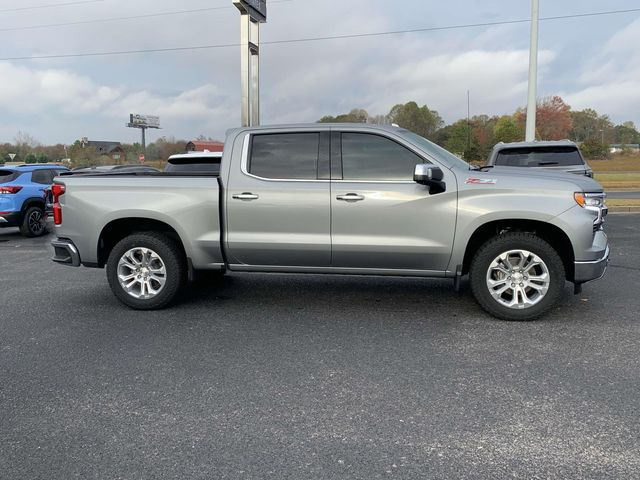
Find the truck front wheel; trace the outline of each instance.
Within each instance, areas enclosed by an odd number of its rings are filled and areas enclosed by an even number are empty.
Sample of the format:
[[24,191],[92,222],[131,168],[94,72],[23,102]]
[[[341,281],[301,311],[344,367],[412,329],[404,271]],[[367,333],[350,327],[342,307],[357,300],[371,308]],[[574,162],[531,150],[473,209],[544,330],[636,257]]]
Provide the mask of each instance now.
[[563,262],[554,248],[544,240],[531,233],[510,232],[495,237],[481,246],[473,258],[470,268],[470,281],[473,294],[482,308],[495,317],[507,320],[531,320],[542,315],[559,300],[566,280]]
[[120,301],[131,308],[141,310],[149,310],[163,308],[176,299],[186,281],[186,264],[183,253],[178,244],[166,235],[156,232],[135,233],[126,237],[115,245],[110,254],[106,265],[108,281],[113,292]]

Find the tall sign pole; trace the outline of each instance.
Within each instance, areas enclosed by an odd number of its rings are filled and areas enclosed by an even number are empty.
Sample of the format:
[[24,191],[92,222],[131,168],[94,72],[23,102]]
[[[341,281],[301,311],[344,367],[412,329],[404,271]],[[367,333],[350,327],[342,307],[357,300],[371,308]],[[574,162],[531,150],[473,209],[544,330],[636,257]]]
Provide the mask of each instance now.
[[146,130],[150,128],[153,129],[160,129],[160,121],[158,116],[147,115],[137,114],[130,114],[129,121],[126,126],[130,128],[137,128],[141,130],[142,153],[146,152]]
[[531,36],[530,45],[529,73],[528,94],[528,99],[526,123],[526,131],[525,140],[529,142],[535,140],[536,122],[537,96],[537,72],[538,50],[539,5],[539,0],[532,0]]
[[260,124],[259,71],[260,29],[260,23],[266,23],[266,0],[233,0],[233,4],[238,8],[241,14],[241,75],[242,109],[241,116],[242,126],[256,126]]

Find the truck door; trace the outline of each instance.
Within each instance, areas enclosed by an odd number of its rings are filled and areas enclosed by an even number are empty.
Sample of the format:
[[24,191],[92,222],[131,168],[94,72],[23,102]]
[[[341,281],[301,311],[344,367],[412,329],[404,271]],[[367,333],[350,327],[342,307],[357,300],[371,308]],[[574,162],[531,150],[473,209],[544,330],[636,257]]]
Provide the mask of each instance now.
[[332,133],[331,156],[332,180],[331,209],[332,215],[332,267],[380,269],[445,271],[451,255],[456,218],[457,198],[456,183],[453,174],[444,167],[446,192],[430,194],[428,187],[413,182],[414,165],[429,162],[408,147],[388,137],[377,134],[342,131]]
[[226,229],[227,249],[230,264],[258,266],[293,266],[326,267],[330,265],[331,251],[330,220],[329,139],[330,131],[307,131],[275,133],[252,133],[245,137],[241,160],[232,164],[226,194],[227,222]]

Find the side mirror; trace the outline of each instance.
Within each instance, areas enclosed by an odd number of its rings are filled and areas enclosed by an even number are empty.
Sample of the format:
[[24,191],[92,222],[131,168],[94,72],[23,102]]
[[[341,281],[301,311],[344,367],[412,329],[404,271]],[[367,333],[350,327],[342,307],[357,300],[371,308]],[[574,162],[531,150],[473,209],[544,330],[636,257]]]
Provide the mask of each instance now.
[[445,192],[446,188],[446,184],[442,181],[444,177],[443,171],[438,167],[432,164],[424,163],[426,164],[416,164],[414,171],[414,180],[415,182],[429,187],[432,194]]

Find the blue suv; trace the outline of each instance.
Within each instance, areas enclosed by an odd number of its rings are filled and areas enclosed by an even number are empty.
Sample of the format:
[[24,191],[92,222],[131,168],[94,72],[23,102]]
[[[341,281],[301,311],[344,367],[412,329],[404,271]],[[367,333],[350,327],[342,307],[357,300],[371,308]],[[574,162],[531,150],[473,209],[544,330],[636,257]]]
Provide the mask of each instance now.
[[0,227],[19,227],[22,234],[28,237],[36,237],[46,233],[46,192],[53,182],[54,177],[69,170],[65,167],[56,165],[41,164],[37,165],[27,165],[4,167],[0,165]]

